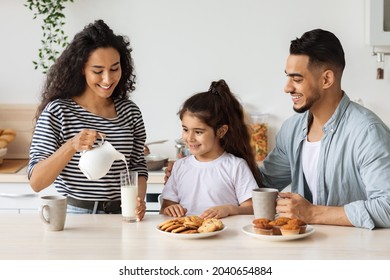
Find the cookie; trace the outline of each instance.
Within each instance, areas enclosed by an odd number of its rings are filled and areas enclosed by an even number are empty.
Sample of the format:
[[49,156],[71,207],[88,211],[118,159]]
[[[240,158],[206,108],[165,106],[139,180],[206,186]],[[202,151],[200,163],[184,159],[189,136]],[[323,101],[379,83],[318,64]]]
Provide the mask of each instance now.
[[175,220],[171,220],[173,221],[167,221],[166,223],[162,223],[159,227],[160,229],[164,231],[170,227],[174,225],[180,224],[179,223],[179,222]]
[[212,218],[210,219],[206,219],[203,223],[198,229],[198,232],[212,232],[220,230],[223,228],[223,224],[220,219]]
[[188,230],[185,226],[181,226],[177,228],[172,230],[171,232],[174,233],[180,233],[186,230]]
[[183,227],[183,225],[179,223],[175,224],[174,224],[165,229],[164,231],[168,232],[172,232],[174,230],[178,228]]

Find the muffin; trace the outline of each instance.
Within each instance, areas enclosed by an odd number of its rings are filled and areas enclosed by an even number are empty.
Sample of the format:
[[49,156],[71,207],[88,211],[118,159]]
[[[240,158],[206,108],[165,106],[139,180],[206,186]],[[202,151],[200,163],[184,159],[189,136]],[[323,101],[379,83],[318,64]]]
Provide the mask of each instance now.
[[282,226],[287,224],[289,220],[291,220],[290,218],[284,217],[280,217],[270,222],[269,224],[273,226],[273,234],[276,235],[281,235],[281,231],[280,229]]
[[306,232],[306,230],[307,224],[303,221],[299,219],[293,219],[289,220],[287,224],[292,225],[296,225],[300,227],[300,232],[298,233],[302,234]]
[[295,224],[286,224],[280,227],[281,234],[285,236],[286,235],[296,235],[300,234],[300,226]]
[[258,219],[254,219],[252,222],[254,225],[260,223],[268,223],[272,220],[270,220],[266,218],[256,218]]
[[259,223],[258,221],[258,223],[254,223],[253,226],[255,233],[257,233],[263,235],[272,235],[273,233],[273,226],[266,222]]

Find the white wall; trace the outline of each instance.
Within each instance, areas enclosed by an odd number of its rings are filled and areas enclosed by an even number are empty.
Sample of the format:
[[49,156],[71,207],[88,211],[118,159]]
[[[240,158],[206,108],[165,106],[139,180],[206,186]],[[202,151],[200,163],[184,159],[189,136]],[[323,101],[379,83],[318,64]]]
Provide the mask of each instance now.
[[[66,21],[65,30],[70,38],[87,24],[99,18],[103,19],[118,33],[129,36],[133,47],[137,77],[137,87],[132,96],[143,112],[149,140],[169,139],[168,143],[150,147],[153,153],[162,152],[174,157],[174,139],[179,138],[181,133],[180,123],[176,114],[183,100],[196,92],[207,90],[211,81],[224,78],[243,103],[250,104],[249,108],[270,113],[271,140],[285,118],[293,114],[290,97],[283,93],[285,60],[288,54],[289,42],[309,30],[319,28],[330,30],[338,36],[344,46],[347,64],[344,76],[343,88],[352,99],[362,98],[366,106],[378,114],[386,123],[390,125],[390,68],[385,68],[385,80],[376,80],[376,61],[370,46],[365,44],[365,0],[294,0],[265,1],[260,0],[76,0],[66,5]],[[41,37],[40,30],[41,20],[33,20],[33,13],[24,6],[24,0],[0,0],[0,33],[1,37],[0,52],[0,103],[37,103],[44,75],[34,69],[31,61],[36,59]]]

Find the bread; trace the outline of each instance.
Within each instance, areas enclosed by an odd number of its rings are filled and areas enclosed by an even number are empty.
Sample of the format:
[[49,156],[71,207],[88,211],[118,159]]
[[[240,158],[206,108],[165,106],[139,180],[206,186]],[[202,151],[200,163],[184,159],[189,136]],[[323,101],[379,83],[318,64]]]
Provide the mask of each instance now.
[[15,135],[10,134],[4,135],[6,134],[2,134],[1,136],[0,134],[0,139],[7,141],[7,143],[8,143],[12,142],[15,138]]
[[16,136],[16,132],[15,130],[10,128],[7,128],[3,130],[0,134],[1,135],[12,135]]
[[8,142],[6,140],[0,139],[0,148],[6,148],[8,144]]
[[10,128],[5,128],[7,129],[0,129],[0,148],[5,148],[9,145],[8,144],[15,140],[16,135],[16,131]]

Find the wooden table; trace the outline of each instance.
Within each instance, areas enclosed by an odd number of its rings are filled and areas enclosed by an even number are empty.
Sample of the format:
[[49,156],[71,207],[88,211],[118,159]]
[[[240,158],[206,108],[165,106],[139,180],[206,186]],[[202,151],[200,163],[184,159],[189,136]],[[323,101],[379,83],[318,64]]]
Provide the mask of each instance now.
[[233,216],[222,220],[227,227],[226,231],[210,238],[191,240],[181,240],[165,236],[156,230],[156,225],[169,217],[158,215],[147,215],[142,222],[131,224],[123,222],[120,215],[68,215],[64,231],[58,232],[45,231],[37,213],[20,215],[16,214],[0,214],[0,259],[7,260],[122,260],[203,260],[211,259],[218,260],[303,260],[390,260],[390,229],[379,229],[371,230],[348,227],[314,225],[315,233],[305,238],[297,240],[274,242],[259,240],[242,232],[243,227],[251,223],[253,216],[249,215]]

